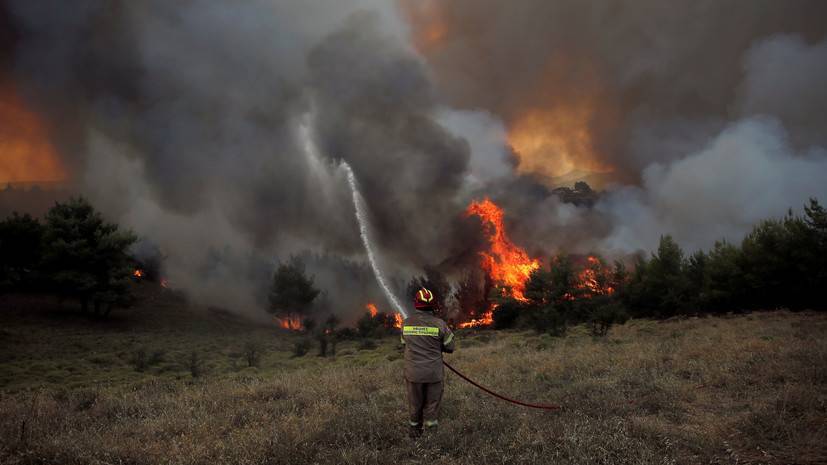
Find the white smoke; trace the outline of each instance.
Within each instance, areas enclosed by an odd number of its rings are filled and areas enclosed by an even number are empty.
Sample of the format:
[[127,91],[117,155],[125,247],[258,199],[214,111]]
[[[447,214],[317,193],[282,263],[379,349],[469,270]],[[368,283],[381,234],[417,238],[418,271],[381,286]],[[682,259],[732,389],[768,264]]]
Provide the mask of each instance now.
[[811,196],[827,200],[827,152],[822,148],[813,148],[798,152],[793,149],[788,133],[777,119],[764,117],[748,119],[737,123],[722,132],[703,150],[671,163],[651,165],[643,172],[643,186],[620,188],[606,195],[596,206],[597,210],[611,219],[614,225],[612,233],[600,246],[607,251],[629,252],[641,249],[650,250],[656,245],[660,234],[671,234],[687,249],[709,248],[716,240],[725,239],[736,243],[757,223],[763,219],[782,216],[789,208],[798,208]]

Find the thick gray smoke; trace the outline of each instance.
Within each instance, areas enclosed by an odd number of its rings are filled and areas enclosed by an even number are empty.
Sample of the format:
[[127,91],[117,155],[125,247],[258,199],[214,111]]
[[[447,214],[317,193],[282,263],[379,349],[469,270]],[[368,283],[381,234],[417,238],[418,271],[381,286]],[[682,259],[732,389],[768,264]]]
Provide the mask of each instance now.
[[[109,215],[158,245],[165,255],[170,283],[188,290],[206,302],[257,312],[264,300],[260,269],[307,249],[319,255],[308,268],[319,276],[319,285],[361,292],[363,276],[341,276],[335,286],[324,269],[325,257],[364,259],[345,178],[331,167],[336,158],[349,161],[360,180],[378,232],[376,239],[405,271],[444,260],[459,236],[450,230],[462,207],[456,198],[469,159],[469,144],[446,131],[436,120],[438,107],[425,67],[405,41],[394,6],[381,1],[276,2],[260,0],[231,4],[212,0],[128,2],[82,0],[74,3],[13,1],[8,9],[19,33],[9,73],[22,83],[29,99],[55,128],[60,151],[72,168],[80,190]],[[301,141],[300,127],[309,119],[327,162],[308,156]]]
[[[366,301],[382,298],[366,264],[346,180],[336,165],[343,159],[354,169],[369,213],[377,247],[396,282],[431,264],[451,273],[474,261],[481,240],[479,228],[461,214],[470,199],[489,195],[505,207],[512,237],[534,254],[596,251],[618,255],[654,247],[660,234],[673,233],[686,247],[705,247],[723,236],[735,241],[760,218],[781,215],[815,195],[827,202],[827,86],[827,6],[821,1],[609,1],[586,4],[573,0],[506,2],[498,0],[407,1],[350,0],[222,2],[218,1],[13,0],[0,7],[1,42],[0,78],[13,78],[28,103],[44,118],[77,187],[109,216],[131,228],[164,251],[170,281],[203,301],[261,315],[268,275],[275,262],[298,252],[340,312],[361,311]],[[529,110],[575,110],[586,105],[591,157],[614,168],[614,182],[593,206],[568,205],[552,194],[548,179],[514,173],[520,159],[505,140],[516,121]],[[311,157],[302,138],[312,137],[319,154]]]
[[[591,157],[614,168],[614,182],[593,210],[563,205],[549,191],[528,181],[506,180],[482,188],[508,207],[518,241],[546,251],[557,249],[627,253],[637,249],[652,250],[660,234],[672,233],[689,248],[710,246],[716,239],[738,240],[758,219],[781,216],[790,208],[799,209],[809,195],[827,199],[827,169],[822,156],[827,143],[827,38],[827,4],[821,1],[801,0],[786,2],[740,0],[662,1],[658,0],[582,2],[572,0],[505,2],[494,0],[459,0],[450,2],[402,1],[419,48],[433,70],[442,95],[454,106],[470,110],[481,109],[502,119],[507,130],[519,125],[521,118],[532,111],[549,111],[563,119],[585,118]],[[547,133],[571,128],[552,119]],[[546,153],[548,170],[554,172],[555,155]],[[539,184],[555,187],[539,170]],[[500,152],[508,153],[507,144],[500,143]],[[564,130],[560,137],[574,137]]]

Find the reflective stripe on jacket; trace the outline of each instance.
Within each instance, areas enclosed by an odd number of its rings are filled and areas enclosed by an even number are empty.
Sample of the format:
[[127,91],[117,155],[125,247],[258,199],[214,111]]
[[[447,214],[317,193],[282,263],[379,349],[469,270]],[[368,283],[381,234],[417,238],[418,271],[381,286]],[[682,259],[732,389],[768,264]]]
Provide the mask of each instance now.
[[428,312],[417,310],[403,321],[402,343],[405,344],[405,362],[404,375],[408,381],[418,383],[430,383],[439,382],[444,379],[444,371],[442,361],[442,352],[452,353],[455,347],[453,333],[444,321]]

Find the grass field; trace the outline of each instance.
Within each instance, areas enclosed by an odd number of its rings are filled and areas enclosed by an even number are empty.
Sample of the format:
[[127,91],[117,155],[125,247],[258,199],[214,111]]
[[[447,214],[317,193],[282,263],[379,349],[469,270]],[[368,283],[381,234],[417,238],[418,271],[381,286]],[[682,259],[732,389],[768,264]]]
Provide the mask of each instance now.
[[[360,350],[356,341],[339,345],[337,357],[291,356],[297,336],[239,320],[229,315],[191,307],[157,294],[134,310],[115,314],[110,321],[95,321],[62,308],[50,299],[21,298],[0,300],[0,463],[109,464],[181,464],[426,463],[430,464],[559,463],[619,464],[678,463],[827,463],[827,314],[776,312],[727,317],[656,321],[633,320],[600,339],[591,338],[584,328],[574,328],[562,339],[525,332],[470,331],[458,333],[459,350],[449,358],[453,365],[492,388],[527,401],[560,403],[564,409],[553,413],[523,409],[492,399],[449,373],[439,432],[416,442],[407,438],[401,355],[396,338],[385,338],[375,349]],[[244,353],[253,340],[262,353],[257,367],[249,367]]]

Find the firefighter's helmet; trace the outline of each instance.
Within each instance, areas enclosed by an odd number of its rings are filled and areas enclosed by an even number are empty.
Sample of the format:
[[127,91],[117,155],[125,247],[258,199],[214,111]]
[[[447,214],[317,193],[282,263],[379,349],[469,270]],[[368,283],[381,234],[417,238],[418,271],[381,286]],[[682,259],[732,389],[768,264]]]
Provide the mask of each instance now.
[[414,300],[414,305],[416,309],[421,310],[431,310],[436,306],[436,302],[434,294],[429,290],[423,287],[415,293]]

